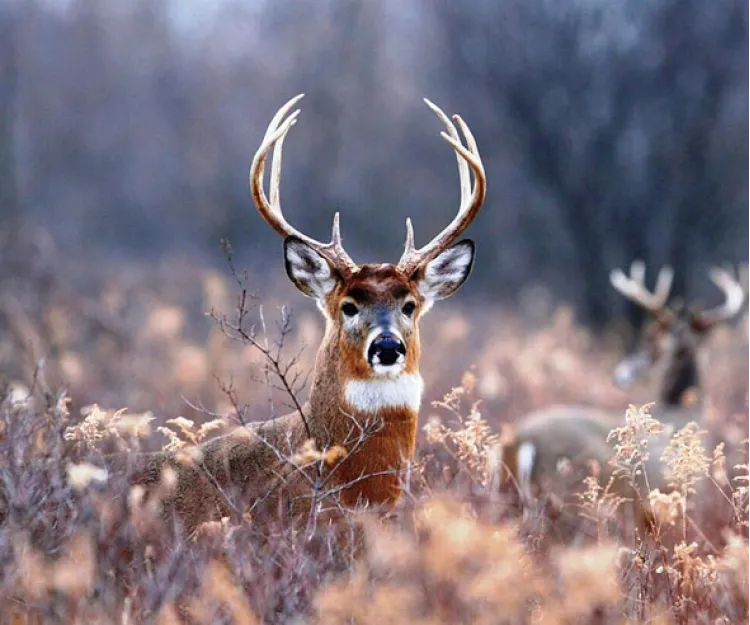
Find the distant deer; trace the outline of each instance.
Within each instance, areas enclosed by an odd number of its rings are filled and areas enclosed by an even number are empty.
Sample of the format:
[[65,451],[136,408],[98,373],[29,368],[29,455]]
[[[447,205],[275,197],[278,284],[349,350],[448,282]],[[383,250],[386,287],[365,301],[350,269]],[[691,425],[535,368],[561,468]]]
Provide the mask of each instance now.
[[[283,141],[299,115],[299,109],[289,114],[302,95],[289,100],[273,117],[251,165],[249,179],[252,197],[263,219],[284,239],[283,250],[286,272],[296,288],[315,300],[325,319],[325,333],[316,357],[309,398],[300,412],[245,427],[196,446],[187,462],[182,454],[161,452],[111,459],[107,462],[119,467],[125,459],[133,466],[133,482],[153,490],[159,487],[165,468],[170,467],[175,485],[163,495],[164,514],[176,514],[189,533],[201,522],[228,515],[227,492],[238,492],[243,503],[262,501],[280,506],[281,491],[273,485],[283,481],[285,490],[299,496],[302,480],[287,472],[292,454],[311,439],[319,450],[339,449],[345,456],[329,469],[327,487],[338,492],[342,504],[391,505],[400,497],[402,474],[414,452],[423,381],[419,372],[420,353],[419,322],[435,301],[453,295],[469,276],[474,260],[474,243],[469,239],[453,244],[474,220],[486,196],[486,177],[473,134],[458,115],[453,117],[464,138],[465,146],[451,120],[436,105],[424,99],[446,128],[440,135],[456,152],[461,193],[460,206],[453,221],[424,247],[416,249],[411,221],[407,220],[406,247],[398,264],[356,264],[343,248],[338,213],[334,216],[331,242],[323,244],[296,230],[283,216],[279,195]],[[264,168],[273,147],[269,199],[263,188]]]
[[[624,387],[648,372],[655,377],[659,390],[657,400],[651,412],[666,428],[650,442],[650,454],[645,471],[650,489],[669,490],[662,473],[661,456],[672,435],[690,421],[701,422],[701,407],[697,402],[685,403],[687,391],[697,392],[699,385],[697,358],[698,349],[711,329],[735,316],[741,309],[745,297],[741,285],[726,271],[716,268],[710,270],[709,276],[725,295],[723,305],[701,312],[680,313],[667,307],[673,276],[671,268],[665,267],[660,271],[654,292],[649,292],[645,286],[645,265],[637,260],[632,265],[629,277],[617,268],[609,275],[612,286],[622,294],[648,311],[653,317],[644,334],[641,347],[617,366],[614,372],[615,381]],[[524,498],[531,498],[538,494],[542,483],[554,477],[563,461],[594,461],[601,469],[599,482],[606,485],[614,469],[608,464],[614,449],[606,439],[613,428],[623,425],[623,416],[584,406],[558,406],[543,409],[528,415],[515,425],[513,438],[502,446],[502,457],[506,470],[505,478],[514,480]],[[631,499],[635,495],[624,482],[614,481],[615,494]],[[646,512],[638,507],[648,497],[646,491],[636,494],[636,511],[641,520]]]

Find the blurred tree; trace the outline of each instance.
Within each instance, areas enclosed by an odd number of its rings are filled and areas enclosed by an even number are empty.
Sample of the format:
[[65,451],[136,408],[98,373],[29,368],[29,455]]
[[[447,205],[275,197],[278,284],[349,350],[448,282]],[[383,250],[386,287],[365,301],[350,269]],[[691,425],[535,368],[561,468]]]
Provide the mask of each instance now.
[[[302,120],[289,138],[281,199],[291,221],[317,238],[329,237],[332,214],[340,208],[345,241],[357,260],[398,259],[406,215],[413,217],[418,243],[433,234],[454,213],[459,192],[452,153],[438,138],[439,125],[418,99],[426,94],[449,112],[459,111],[477,136],[489,176],[488,204],[470,233],[480,244],[476,273],[465,293],[493,299],[525,297],[541,284],[576,307],[585,321],[600,327],[614,313],[637,315],[608,285],[607,272],[640,256],[655,267],[669,261],[678,268],[676,292],[694,295],[710,288],[704,273],[707,263],[748,259],[748,115],[747,4],[739,0],[639,2],[519,0],[411,3],[322,1],[189,3],[76,0],[64,3],[28,0],[0,8],[0,185],[5,215],[23,199],[23,218],[46,225],[63,247],[91,254],[157,255],[176,250],[210,254],[219,263],[218,240],[229,236],[243,261],[260,268],[280,244],[254,211],[247,190],[247,167],[272,112],[290,96],[305,91]],[[277,272],[258,272],[271,281],[281,274],[281,262]]]
[[17,41],[20,34],[21,8],[13,3],[8,2],[0,5],[0,221],[17,221],[20,211],[17,192],[16,165],[17,150],[15,138],[17,117],[16,113],[19,75],[17,47]]
[[[585,284],[578,307],[588,321],[599,326],[609,318],[613,306],[625,306],[608,286],[608,270],[642,257],[653,267],[669,262],[677,266],[675,292],[685,293],[685,279],[708,262],[746,259],[748,217],[747,204],[747,3],[725,0],[709,4],[693,0],[675,0],[661,3],[580,1],[572,3],[552,3],[541,0],[511,0],[477,3],[472,11],[446,0],[435,5],[442,34],[439,40],[454,43],[445,50],[449,91],[471,94],[474,101],[495,103],[493,107],[479,106],[471,113],[482,120],[483,144],[509,144],[522,161],[528,182],[548,192],[565,229],[555,237],[529,235],[526,245],[558,248],[561,236],[569,238],[574,256],[554,255],[561,272]],[[565,297],[568,283],[561,282],[557,293]],[[503,118],[502,125],[488,117]]]

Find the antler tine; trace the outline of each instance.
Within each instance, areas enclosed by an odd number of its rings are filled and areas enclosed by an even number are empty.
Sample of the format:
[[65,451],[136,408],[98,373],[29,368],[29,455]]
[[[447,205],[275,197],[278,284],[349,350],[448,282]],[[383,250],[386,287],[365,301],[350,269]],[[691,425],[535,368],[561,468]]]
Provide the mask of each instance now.
[[[280,187],[283,144],[288,132],[296,123],[300,112],[299,108],[286,116],[304,94],[299,94],[291,99],[279,109],[270,122],[260,146],[255,154],[250,168],[249,179],[251,194],[258,210],[266,222],[281,236],[296,236],[329,260],[336,269],[347,275],[357,271],[358,267],[343,248],[339,223],[339,214],[335,213],[332,230],[332,238],[330,243],[322,243],[302,233],[289,224],[282,213],[280,202]],[[270,182],[269,180],[270,202],[263,188],[263,181],[267,156],[272,147],[273,149]]]
[[[299,109],[293,112],[281,126],[279,126],[288,112],[305,94],[298,94],[281,107],[273,117],[268,126],[261,145],[257,151],[251,166],[251,189],[255,198],[255,191],[259,192],[261,196],[261,203],[271,208],[274,214],[278,213],[276,221],[285,222],[280,212],[278,192],[280,181],[280,172],[282,145],[287,133],[296,122],[299,113]],[[274,146],[274,150],[270,188],[271,198],[270,205],[266,198],[262,183],[265,171],[267,152]],[[257,166],[257,188],[253,186],[252,175]],[[280,224],[270,224],[280,235],[285,233],[279,229]],[[260,205],[256,198],[256,203],[260,211]]]
[[[460,116],[454,114],[453,119],[460,129],[467,146],[462,144],[460,135],[455,125],[442,110],[425,97],[425,102],[445,126],[445,131],[441,132],[441,137],[455,150],[458,166],[461,195],[459,210],[454,218],[447,227],[422,248],[416,249],[414,243],[414,235],[411,220],[407,219],[407,233],[404,251],[397,268],[407,274],[412,274],[452,244],[468,227],[476,216],[484,201],[486,194],[486,178],[482,161],[473,135]],[[469,168],[474,173],[474,184],[472,188]]]
[[718,288],[722,290],[725,296],[725,301],[720,305],[712,309],[699,313],[697,317],[703,327],[707,328],[719,323],[730,319],[736,315],[740,310],[745,300],[745,292],[741,285],[733,276],[730,272],[718,267],[714,267],[709,270],[709,276],[712,281]]
[[[281,169],[283,150],[283,144],[287,134],[291,127],[295,125],[300,111],[297,109],[277,132],[271,135],[271,140],[275,139],[274,149],[271,161],[271,174],[269,187],[270,195],[270,205],[275,214],[281,219],[284,220],[280,205],[280,195]],[[263,171],[265,168],[265,161],[263,164]],[[259,180],[262,180],[262,173]]]
[[646,267],[645,262],[639,259],[635,259],[631,264],[630,272],[630,276],[632,281],[638,284],[645,285],[645,277]]
[[[441,132],[441,137],[447,140],[460,145],[460,137],[455,126],[443,111],[427,98],[423,99],[427,105],[436,115],[444,125],[446,129],[448,137],[445,132]],[[470,191],[470,176],[467,163],[457,151],[456,156],[458,166],[461,196],[461,203]]]
[[665,307],[668,301],[672,286],[674,276],[674,272],[672,266],[665,266],[660,269],[657,279],[654,295],[656,301],[662,309]]
[[654,292],[649,292],[645,285],[645,262],[636,259],[631,265],[629,278],[619,269],[614,269],[610,274],[610,282],[615,289],[628,298],[654,314],[658,314],[665,311],[673,280],[673,271],[671,267],[665,266],[660,270]]

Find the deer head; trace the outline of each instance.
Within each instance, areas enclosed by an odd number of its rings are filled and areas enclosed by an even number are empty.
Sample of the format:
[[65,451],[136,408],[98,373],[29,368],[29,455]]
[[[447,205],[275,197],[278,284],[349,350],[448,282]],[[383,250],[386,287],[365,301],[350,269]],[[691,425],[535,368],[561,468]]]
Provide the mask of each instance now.
[[[412,224],[408,219],[405,250],[398,264],[356,264],[343,248],[338,213],[334,216],[331,242],[321,243],[291,227],[282,213],[279,196],[283,142],[288,132],[297,121],[299,110],[290,111],[303,96],[298,95],[282,106],[271,121],[250,168],[250,188],[255,203],[262,217],[278,233],[284,237],[284,256],[287,275],[302,293],[315,299],[327,322],[326,338],[335,344],[340,375],[354,380],[393,379],[405,373],[417,373],[419,353],[418,321],[436,301],[454,294],[468,277],[473,265],[475,249],[472,240],[455,242],[477,215],[486,195],[486,178],[476,143],[469,129],[459,116],[453,117],[467,144],[462,143],[456,125],[436,106],[426,99],[427,106],[438,116],[446,129],[440,135],[456,152],[462,198],[457,214],[450,224],[424,247],[415,249]],[[269,196],[264,192],[263,179],[267,156],[273,147]],[[472,186],[470,169],[475,179]]]
[[699,311],[667,307],[674,271],[669,267],[664,267],[660,270],[654,292],[649,292],[645,286],[645,264],[641,261],[636,261],[631,264],[630,277],[618,269],[611,272],[610,280],[613,287],[628,298],[649,312],[654,317],[645,330],[640,348],[617,366],[614,375],[616,382],[622,386],[628,386],[652,370],[661,370],[663,378],[662,397],[670,403],[677,401],[682,391],[691,386],[697,386],[696,352],[704,337],[717,325],[734,317],[740,310],[744,302],[744,290],[729,272],[719,268],[711,268],[708,275],[712,281],[723,293],[725,297],[723,304],[709,310]]

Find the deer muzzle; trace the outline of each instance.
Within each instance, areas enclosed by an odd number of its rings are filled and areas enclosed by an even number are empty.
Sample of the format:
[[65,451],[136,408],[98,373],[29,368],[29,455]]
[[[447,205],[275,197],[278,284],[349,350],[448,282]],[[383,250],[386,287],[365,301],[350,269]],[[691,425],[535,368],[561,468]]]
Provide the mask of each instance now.
[[367,354],[368,363],[374,368],[383,367],[389,367],[403,363],[406,353],[406,348],[402,340],[394,334],[390,332],[382,332],[373,339],[368,347]]

